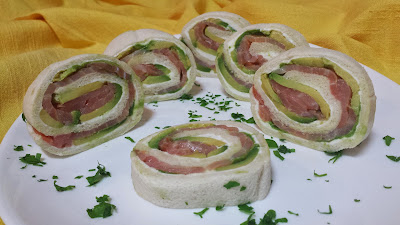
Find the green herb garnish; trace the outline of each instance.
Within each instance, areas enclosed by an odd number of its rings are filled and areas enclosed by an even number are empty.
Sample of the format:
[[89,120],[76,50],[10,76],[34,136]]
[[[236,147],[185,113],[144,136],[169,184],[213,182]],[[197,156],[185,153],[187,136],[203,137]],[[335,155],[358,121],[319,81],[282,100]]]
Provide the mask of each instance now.
[[342,149],[341,151],[335,152],[324,152],[327,154],[333,156],[331,159],[329,159],[328,163],[332,161],[334,161],[331,163],[335,163],[343,154]]
[[241,186],[240,191],[242,191],[246,190],[247,187],[245,186]]
[[240,186],[240,183],[239,183],[235,181],[230,181],[224,185],[223,186],[227,189],[229,189],[235,187]]
[[216,206],[216,211],[222,211],[225,205],[225,204],[221,206]]
[[24,163],[42,167],[45,163],[46,164],[45,162],[41,161],[41,155],[40,153],[36,153],[35,157],[34,155],[26,154],[24,157],[20,157],[19,160]]
[[281,156],[278,150],[274,150],[276,151],[273,151],[274,155],[279,158],[279,159],[283,161],[285,158]]
[[259,225],[275,225],[279,223],[286,223],[288,222],[287,218],[279,218],[275,219],[276,217],[276,212],[273,210],[269,210],[260,221]]
[[23,112],[21,116],[21,117],[24,122],[26,122],[26,118]]
[[270,139],[265,139],[267,143],[269,148],[275,149],[278,148],[278,145],[274,140]]
[[182,100],[189,100],[193,98],[193,96],[189,94],[184,94],[179,98]]
[[73,179],[80,179],[84,176],[83,175],[78,175],[80,176],[77,176]]
[[291,212],[293,211],[288,211],[288,213],[294,215],[299,216],[299,214],[297,213]]
[[354,202],[360,202],[360,200],[358,199],[354,199]]
[[393,187],[391,186],[384,186],[384,185],[382,186],[386,189],[391,189]]
[[96,184],[101,181],[104,177],[111,177],[111,176],[110,172],[106,171],[106,167],[99,163],[98,164],[97,169],[98,169],[95,175],[90,177],[88,177],[86,178],[89,183],[88,187],[89,186],[92,186]]
[[390,146],[391,142],[396,139],[388,135],[384,136],[386,137],[383,137],[383,141],[384,140],[386,145],[389,146]]
[[278,147],[278,151],[281,153],[285,154],[295,152],[295,149],[288,149],[285,145],[281,145]]
[[101,197],[96,197],[96,201],[100,204],[96,205],[95,205],[93,209],[88,209],[86,210],[90,218],[104,218],[108,217],[112,215],[112,211],[116,209],[116,206],[107,202],[111,201],[109,199],[109,195],[104,195]]
[[132,142],[132,143],[136,143],[135,142],[131,137],[128,136],[124,138]]
[[202,211],[198,212],[195,212],[193,213],[201,217],[202,218],[203,218],[203,214],[210,209],[208,208],[203,209]]
[[329,207],[329,212],[319,212],[321,211],[317,210],[320,214],[332,214],[332,209],[330,204]]
[[400,156],[395,157],[397,156],[392,156],[386,155],[386,157],[395,162],[399,162],[400,160]]
[[314,169],[314,176],[318,177],[322,177],[327,176],[327,173],[323,174],[317,174]]
[[53,175],[52,178],[53,179],[58,179],[58,176]]
[[49,180],[46,179],[41,179],[37,180],[37,182],[44,182]]
[[57,191],[60,192],[72,190],[76,187],[74,185],[70,185],[65,187],[60,186],[55,183],[58,181],[54,180],[54,185]]
[[244,204],[238,205],[239,210],[244,213],[249,214],[254,213],[253,209],[254,208],[248,205],[250,203],[248,203]]
[[20,146],[15,146],[14,144],[14,151],[23,151],[24,150],[22,145]]

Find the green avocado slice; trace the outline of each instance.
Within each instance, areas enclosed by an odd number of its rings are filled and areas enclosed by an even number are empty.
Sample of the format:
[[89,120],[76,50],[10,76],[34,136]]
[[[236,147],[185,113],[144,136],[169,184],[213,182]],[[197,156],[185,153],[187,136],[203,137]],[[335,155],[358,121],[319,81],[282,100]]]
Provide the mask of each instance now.
[[232,169],[238,168],[246,165],[253,161],[256,157],[259,151],[259,146],[258,144],[254,144],[252,148],[247,154],[245,157],[241,158],[241,160],[234,160],[232,164],[225,166],[219,167],[215,169],[216,171],[220,171]]
[[226,66],[224,59],[224,55],[222,51],[223,49],[223,45],[221,45],[218,50],[217,61],[217,65],[221,73],[221,74],[225,80],[230,86],[239,91],[245,93],[249,93],[250,89],[238,83],[232,76],[233,76],[229,71]]

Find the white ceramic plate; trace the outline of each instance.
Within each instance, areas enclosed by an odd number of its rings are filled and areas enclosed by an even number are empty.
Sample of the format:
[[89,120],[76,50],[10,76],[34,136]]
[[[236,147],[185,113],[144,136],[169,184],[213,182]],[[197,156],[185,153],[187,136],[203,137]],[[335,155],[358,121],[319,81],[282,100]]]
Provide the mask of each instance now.
[[[129,224],[180,224],[184,225],[207,224],[230,225],[239,224],[246,220],[248,215],[239,211],[237,207],[227,207],[222,211],[216,211],[213,207],[205,213],[202,219],[193,213],[202,209],[188,209],[182,210],[160,208],[142,199],[135,193],[130,176],[130,153],[134,144],[123,137],[128,136],[137,141],[165,126],[175,125],[189,122],[188,114],[189,110],[197,110],[196,114],[202,115],[201,120],[226,120],[231,119],[231,113],[241,112],[247,118],[251,117],[248,103],[234,100],[231,104],[232,109],[217,114],[191,101],[176,100],[154,104],[146,104],[142,121],[129,133],[88,151],[69,157],[55,157],[44,152],[36,145],[28,134],[25,124],[21,118],[17,119],[4,138],[0,147],[0,215],[6,225],[29,225],[114,224],[122,225]],[[398,98],[400,94],[399,85],[370,69],[366,68],[373,81],[377,97],[377,106],[375,122],[371,135],[357,148],[344,151],[344,155],[333,164],[327,162],[331,157],[324,153],[289,143],[284,143],[287,147],[296,149],[295,153],[284,155],[285,160],[281,161],[272,154],[273,181],[270,192],[264,200],[252,203],[257,221],[270,209],[277,211],[277,218],[286,217],[289,224],[353,224],[374,225],[378,224],[393,225],[400,223],[400,164],[389,160],[386,155],[400,156],[400,125],[398,117],[400,110]],[[95,197],[105,194],[111,197],[111,203],[117,206],[117,210],[112,216],[105,219],[91,219],[85,210],[96,205]],[[223,95],[216,100],[229,99],[216,78],[198,78],[196,82],[201,86],[195,86],[191,92],[196,98],[205,96],[208,92]],[[79,175],[88,176],[94,175],[89,169],[96,168],[98,162],[102,163],[113,176],[103,180],[95,186],[88,188],[86,178],[78,180],[73,178]],[[28,153],[42,153],[42,157],[47,164],[42,167],[28,165],[27,169],[20,169],[24,164],[18,159]],[[59,177],[57,184],[61,186],[75,185],[76,189],[64,192],[57,192],[53,185],[53,174]],[[387,147],[382,139],[386,135],[396,137],[391,146]],[[19,152],[13,150],[13,145],[22,145],[25,151]],[[318,213],[328,211],[330,204],[334,213],[328,215]],[[314,171],[319,174],[328,173],[326,177],[314,177]],[[288,214],[289,210],[299,214],[299,216]],[[38,182],[37,179],[49,179],[45,182]],[[392,186],[386,190],[384,186]],[[240,106],[234,106],[236,101]],[[353,200],[359,199],[360,203]]]

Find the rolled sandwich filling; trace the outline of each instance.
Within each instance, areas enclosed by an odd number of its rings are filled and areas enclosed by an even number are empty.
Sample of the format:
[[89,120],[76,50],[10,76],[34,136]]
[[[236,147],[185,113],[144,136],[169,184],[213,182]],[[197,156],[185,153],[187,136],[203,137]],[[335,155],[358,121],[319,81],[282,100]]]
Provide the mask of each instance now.
[[[73,145],[79,145],[92,138],[95,133],[98,137],[102,132],[106,132],[116,127],[125,120],[127,116],[131,115],[133,110],[135,95],[135,89],[132,83],[131,75],[127,73],[116,65],[105,61],[94,61],[74,66],[64,71],[60,71],[54,78],[52,82],[48,87],[43,96],[42,105],[43,109],[40,112],[40,117],[44,123],[52,127],[59,128],[66,126],[76,126],[106,113],[118,104],[121,98],[123,88],[128,89],[126,92],[129,96],[120,114],[115,118],[94,128],[88,130],[52,136],[47,136],[35,129],[36,133],[41,135],[44,141],[55,147],[60,148],[69,147]],[[91,83],[89,78],[98,73],[116,77],[115,83],[109,80],[100,79]]]
[[235,34],[228,38],[224,44],[218,49],[216,63],[218,76],[225,90],[234,97],[241,100],[249,100],[249,94],[250,88],[253,84],[253,78],[256,71],[265,63],[282,53],[297,46],[308,46],[308,44],[302,35],[296,31],[286,26],[279,24],[256,24],[244,28],[240,30]]
[[[134,148],[131,155],[132,163],[132,177],[134,186],[139,195],[155,204],[165,207],[174,208],[191,208],[213,206],[220,204],[232,205],[261,199],[265,197],[269,189],[271,176],[270,172],[269,151],[264,139],[260,133],[251,127],[236,122],[220,121],[213,122],[200,122],[185,124],[169,128],[140,140]],[[237,196],[232,198],[224,185],[231,180],[246,184],[248,192],[238,191],[229,192]]]
[[63,61],[52,64],[41,72],[28,89],[24,99],[23,107],[29,131],[38,145],[45,150],[58,155],[68,155],[77,153],[88,149],[123,134],[133,127],[141,118],[144,103],[142,89],[139,79],[127,65],[110,56],[88,54],[86,55],[79,55]]
[[243,18],[236,14],[225,12],[209,12],[195,18],[188,22],[182,30],[182,41],[190,48],[194,55],[198,72],[200,76],[216,76],[215,60],[219,46],[225,43],[223,42],[240,29],[250,24]]
[[318,150],[329,151],[336,151],[347,148],[353,148],[366,138],[372,127],[374,119],[376,99],[371,81],[366,72],[355,60],[342,53],[326,49],[307,48],[303,47],[290,50],[261,67],[256,73],[254,85],[251,89],[251,104],[252,112],[256,122],[265,133],[310,147]]

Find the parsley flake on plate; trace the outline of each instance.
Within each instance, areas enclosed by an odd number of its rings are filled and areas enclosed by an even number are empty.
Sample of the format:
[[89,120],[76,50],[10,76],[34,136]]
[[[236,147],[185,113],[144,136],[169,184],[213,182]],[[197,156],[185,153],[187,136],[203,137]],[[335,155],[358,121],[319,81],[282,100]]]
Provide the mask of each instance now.
[[44,182],[49,180],[46,179],[41,179],[37,180],[37,182]]
[[56,189],[58,192],[62,192],[72,190],[76,187],[74,185],[70,185],[65,187],[60,186],[55,183],[58,181],[54,180],[54,185]]
[[54,175],[53,174],[52,179],[58,179],[58,176]]
[[329,205],[329,212],[322,212],[318,210],[317,211],[321,214],[332,214],[333,211],[332,210],[331,205]]
[[317,174],[314,169],[314,176],[318,177],[322,177],[327,176],[327,173],[323,174]]
[[101,181],[104,177],[111,177],[111,176],[110,172],[106,171],[106,170],[105,166],[99,163],[98,163],[96,175],[92,176],[86,178],[89,183],[88,187],[89,186],[92,186],[96,184]]
[[270,139],[265,139],[267,143],[269,148],[275,149],[278,148],[278,145],[274,140]]
[[278,150],[274,150],[276,151],[273,151],[274,155],[279,158],[279,159],[283,161],[285,158],[281,156],[279,151]]
[[247,187],[245,186],[241,186],[240,191],[242,191],[246,190]]
[[238,209],[242,212],[247,214],[251,214],[254,213],[253,209],[254,208],[248,205],[250,203],[245,203],[247,204],[242,204],[238,205]]
[[24,151],[24,149],[22,145],[19,146],[15,146],[14,144],[14,151]]
[[390,146],[391,142],[396,139],[388,135],[384,136],[386,137],[383,137],[383,141],[384,140],[386,145],[389,146]]
[[299,214],[291,211],[288,211],[288,213],[296,216],[299,216]]
[[224,203],[224,205],[216,206],[216,211],[222,211],[225,205]]
[[241,186],[239,185],[241,184],[236,181],[230,181],[224,185],[223,186],[227,189],[229,189],[234,187]]
[[386,155],[386,157],[395,162],[399,162],[400,160],[400,156],[395,157],[397,156],[392,156]]
[[278,148],[278,150],[279,152],[284,154],[291,153],[295,152],[295,149],[290,149],[288,148],[284,145],[280,145]]
[[182,100],[188,100],[193,99],[193,96],[189,94],[184,94],[179,98]]
[[384,185],[382,186],[386,189],[391,189],[393,187],[391,186],[387,186]]
[[83,175],[79,175],[74,178],[75,179],[80,179],[84,176]]
[[331,152],[333,153],[329,152],[324,152],[327,154],[334,157],[330,158],[332,159],[329,159],[328,163],[332,161],[334,161],[331,163],[335,163],[343,154],[343,152],[342,152],[343,150],[337,152]]
[[195,212],[193,213],[201,217],[202,219],[204,214],[204,213],[209,210],[209,208],[205,208],[201,211],[199,212]]
[[40,153],[36,153],[36,155],[33,155],[27,154],[23,157],[20,157],[19,160],[24,163],[26,164],[30,164],[35,166],[39,166],[41,167],[45,164],[46,164],[45,162],[41,161],[41,155]]
[[24,122],[26,122],[26,118],[23,112],[21,116],[21,117]]
[[354,199],[354,202],[360,202],[360,200],[358,199]]
[[114,209],[115,211],[116,207],[116,206],[107,202],[111,201],[109,199],[109,195],[104,195],[101,197],[96,197],[96,201],[100,204],[94,206],[94,208],[92,209],[88,209],[86,210],[90,218],[105,218],[111,216]]
[[124,138],[132,142],[132,143],[136,143],[135,142],[131,137],[127,136]]

